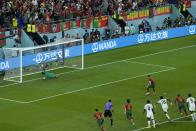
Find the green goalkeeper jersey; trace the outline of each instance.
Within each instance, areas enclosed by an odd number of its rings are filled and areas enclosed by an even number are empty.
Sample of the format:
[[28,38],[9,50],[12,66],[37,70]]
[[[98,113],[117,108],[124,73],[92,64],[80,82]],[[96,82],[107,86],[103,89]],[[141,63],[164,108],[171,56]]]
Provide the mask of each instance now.
[[55,78],[56,76],[57,75],[51,72],[46,71],[45,73],[45,77],[46,79]]

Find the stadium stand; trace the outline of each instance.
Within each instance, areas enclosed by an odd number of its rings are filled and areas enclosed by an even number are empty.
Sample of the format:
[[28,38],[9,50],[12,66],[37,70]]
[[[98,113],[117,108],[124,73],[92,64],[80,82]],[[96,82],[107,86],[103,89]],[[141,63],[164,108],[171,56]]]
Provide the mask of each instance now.
[[[176,27],[193,24],[195,23],[194,11],[187,10],[187,8],[191,7],[191,0],[180,0],[182,1],[174,0],[48,0],[0,0],[0,25],[1,32],[9,31],[9,33],[1,33],[0,40],[1,38],[1,43],[6,43],[4,39],[10,43],[12,43],[11,47],[15,45],[23,46],[21,38],[21,34],[27,33],[28,37],[33,41],[34,45],[40,45],[48,43],[60,38],[64,37],[73,38],[84,38],[85,43],[94,42],[101,40],[117,37],[124,36],[125,32],[125,27],[127,27],[131,30],[129,34],[142,33],[169,28]],[[174,11],[180,13],[176,16],[171,15],[177,13],[173,13]],[[14,40],[8,40],[5,38],[10,38],[12,36]],[[121,27],[118,29],[116,28]]]

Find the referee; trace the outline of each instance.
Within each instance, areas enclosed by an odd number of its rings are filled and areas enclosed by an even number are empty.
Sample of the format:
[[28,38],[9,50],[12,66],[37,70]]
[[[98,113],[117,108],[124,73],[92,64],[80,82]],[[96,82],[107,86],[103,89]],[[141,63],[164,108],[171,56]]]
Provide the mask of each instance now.
[[105,105],[104,117],[107,118],[108,116],[111,122],[111,127],[113,127],[113,120],[112,116],[113,108],[112,110],[113,107],[111,99],[109,99],[107,103]]

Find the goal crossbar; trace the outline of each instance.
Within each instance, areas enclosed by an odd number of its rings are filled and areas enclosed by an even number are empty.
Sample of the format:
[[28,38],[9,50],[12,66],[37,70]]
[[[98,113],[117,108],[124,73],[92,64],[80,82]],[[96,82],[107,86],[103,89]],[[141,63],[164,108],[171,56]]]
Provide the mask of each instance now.
[[20,47],[12,48],[2,48],[4,49],[8,49],[18,51],[19,50],[23,51],[27,51],[32,49],[36,49],[48,47],[60,45],[70,43],[71,41],[71,43],[79,41],[83,41],[83,39],[65,39],[70,41],[62,42],[62,40],[58,40],[55,42],[49,43],[44,45],[40,45],[32,47],[28,47],[18,48]]
[[[44,45],[31,47],[15,48],[3,48],[5,56],[5,61],[9,61],[10,67],[10,69],[6,70],[5,73],[4,80],[13,81],[22,83],[23,81],[23,76],[31,75],[42,72],[43,70],[39,69],[41,64],[45,64],[47,67],[47,71],[50,71],[62,68],[85,69],[84,68],[84,43],[83,39],[60,39],[55,42]],[[43,61],[44,57],[48,58],[47,59],[48,60]],[[15,54],[15,56],[12,55]],[[31,63],[33,64],[28,64]]]

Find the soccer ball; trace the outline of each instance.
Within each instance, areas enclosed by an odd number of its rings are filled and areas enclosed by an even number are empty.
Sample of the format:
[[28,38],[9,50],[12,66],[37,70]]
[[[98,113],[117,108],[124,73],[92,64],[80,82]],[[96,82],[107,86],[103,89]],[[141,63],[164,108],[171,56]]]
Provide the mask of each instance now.
[[146,95],[150,95],[149,91],[148,93],[147,91]]

